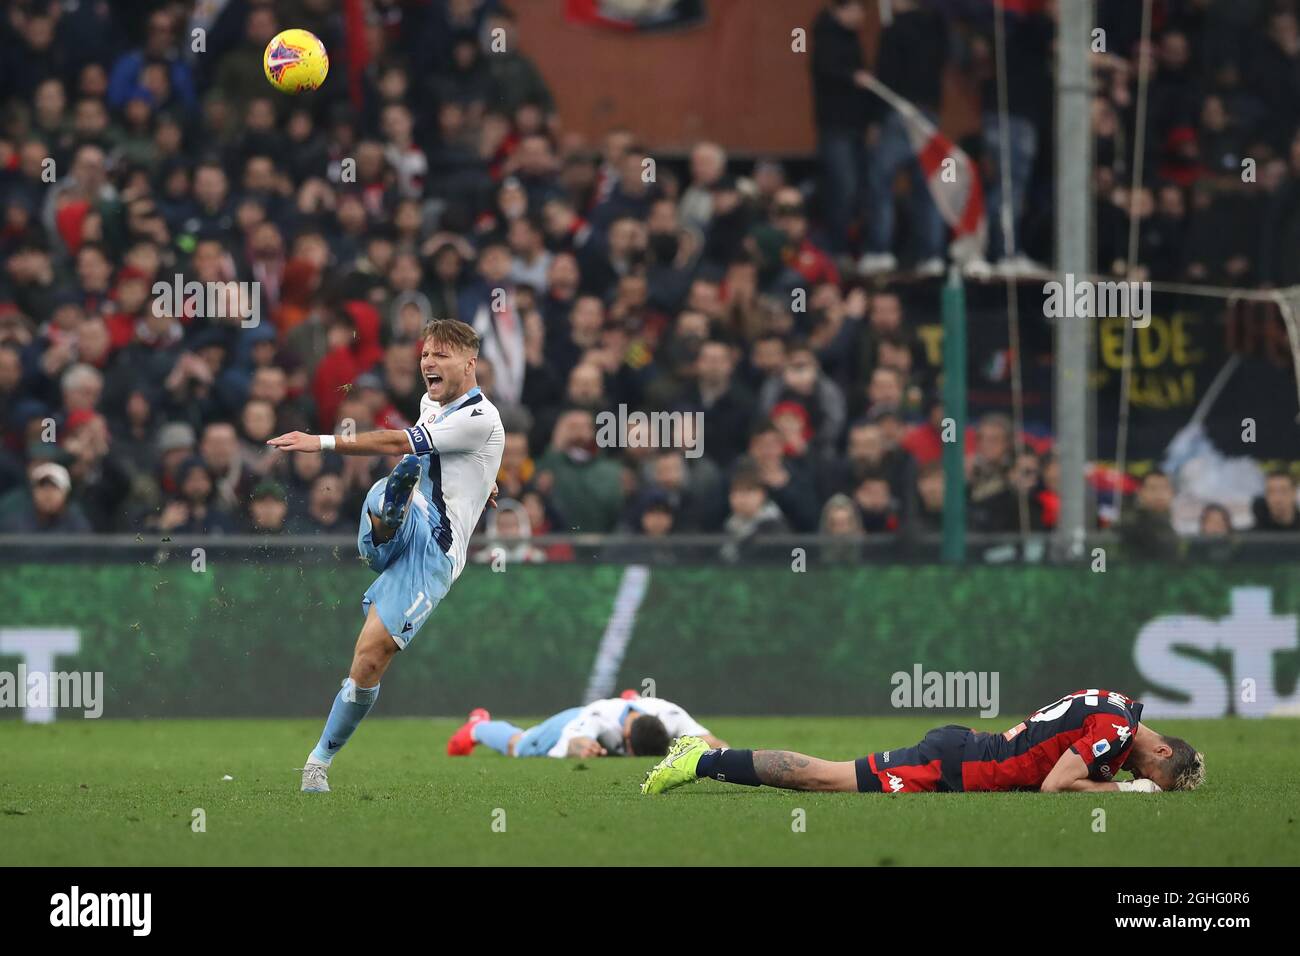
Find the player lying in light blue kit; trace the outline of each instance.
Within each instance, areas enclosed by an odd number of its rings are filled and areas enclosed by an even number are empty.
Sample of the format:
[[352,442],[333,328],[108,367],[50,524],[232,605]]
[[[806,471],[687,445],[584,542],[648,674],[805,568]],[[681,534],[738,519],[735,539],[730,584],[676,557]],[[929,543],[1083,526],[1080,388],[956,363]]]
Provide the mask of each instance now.
[[493,494],[504,447],[504,433],[498,412],[475,383],[479,338],[469,325],[453,320],[435,320],[426,325],[420,364],[427,388],[416,425],[406,430],[376,430],[352,438],[290,433],[271,439],[268,444],[288,451],[315,452],[332,449],[344,455],[404,455],[388,477],[372,485],[359,520],[358,551],[378,576],[361,600],[365,621],[357,641],[349,675],[335,699],[321,737],[301,770],[303,792],[328,792],[327,769],[375,703],[382,676],[398,651],[408,646],[465,566],[468,539]]
[[621,697],[597,700],[581,707],[569,708],[526,730],[505,721],[494,721],[486,709],[476,708],[448,741],[448,755],[461,756],[470,754],[476,744],[483,744],[507,756],[528,757],[586,758],[604,756],[664,756],[672,738],[687,735],[707,739],[714,747],[727,747],[726,743],[713,736],[681,707],[667,700],[640,697],[630,690]]

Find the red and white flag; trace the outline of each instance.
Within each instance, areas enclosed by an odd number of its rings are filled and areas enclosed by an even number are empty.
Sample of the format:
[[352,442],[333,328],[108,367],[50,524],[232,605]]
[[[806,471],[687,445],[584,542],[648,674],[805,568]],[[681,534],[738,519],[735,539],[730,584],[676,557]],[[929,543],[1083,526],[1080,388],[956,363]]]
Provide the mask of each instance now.
[[917,107],[880,82],[874,75],[868,74],[868,87],[900,114],[926,180],[929,191],[943,219],[953,231],[952,254],[959,264],[984,255],[987,227],[982,186],[977,169],[968,155],[933,125]]

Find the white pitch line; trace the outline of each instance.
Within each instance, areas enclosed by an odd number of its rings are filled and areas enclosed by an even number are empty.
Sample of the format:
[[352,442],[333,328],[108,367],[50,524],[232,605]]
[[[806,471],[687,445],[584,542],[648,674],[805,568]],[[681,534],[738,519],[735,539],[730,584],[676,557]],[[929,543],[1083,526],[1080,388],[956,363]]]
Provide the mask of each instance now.
[[583,700],[584,704],[611,696],[616,678],[635,627],[638,612],[648,587],[650,572],[648,567],[640,565],[629,565],[625,569],[614,603],[613,609],[600,643]]

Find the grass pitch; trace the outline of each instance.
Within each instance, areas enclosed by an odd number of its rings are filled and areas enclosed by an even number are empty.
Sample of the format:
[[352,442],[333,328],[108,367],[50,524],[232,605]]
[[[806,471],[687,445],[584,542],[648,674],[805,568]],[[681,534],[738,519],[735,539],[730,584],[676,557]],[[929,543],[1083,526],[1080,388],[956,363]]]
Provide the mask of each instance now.
[[[320,720],[238,720],[68,721],[43,727],[0,720],[0,865],[463,865],[467,864],[1116,865],[1300,865],[1300,720],[1165,721],[1158,729],[1184,736],[1207,754],[1208,783],[1193,794],[1151,795],[942,794],[907,796],[793,793],[704,782],[654,798],[642,797],[637,787],[652,759],[509,760],[480,747],[471,758],[448,759],[443,745],[458,721],[372,718],[365,723],[331,770],[332,794],[300,795],[297,768],[319,732]],[[932,715],[926,718],[708,718],[705,723],[734,745],[794,749],[838,760],[915,742],[932,726],[952,721]],[[985,728],[1001,730],[1015,720],[1002,717]],[[195,832],[196,810],[202,810],[206,832]]]

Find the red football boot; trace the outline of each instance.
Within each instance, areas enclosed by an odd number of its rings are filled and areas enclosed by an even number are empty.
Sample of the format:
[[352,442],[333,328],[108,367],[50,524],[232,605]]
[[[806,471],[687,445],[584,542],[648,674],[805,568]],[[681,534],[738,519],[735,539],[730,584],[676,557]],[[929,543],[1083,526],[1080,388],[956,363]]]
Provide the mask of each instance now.
[[448,740],[447,751],[450,756],[465,756],[471,754],[475,744],[472,735],[472,729],[475,724],[492,719],[490,714],[485,708],[475,708],[468,716],[467,722],[460,727]]

